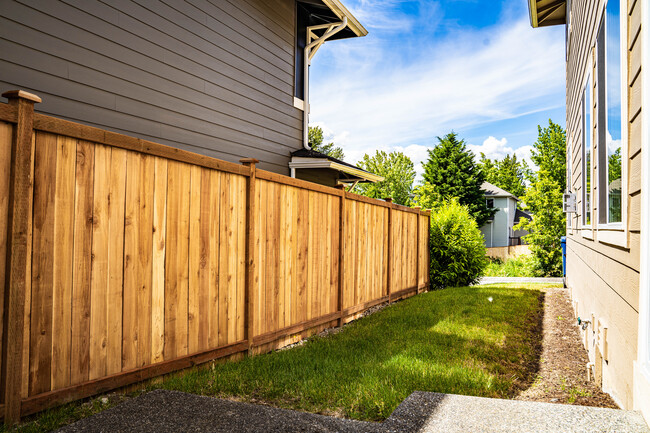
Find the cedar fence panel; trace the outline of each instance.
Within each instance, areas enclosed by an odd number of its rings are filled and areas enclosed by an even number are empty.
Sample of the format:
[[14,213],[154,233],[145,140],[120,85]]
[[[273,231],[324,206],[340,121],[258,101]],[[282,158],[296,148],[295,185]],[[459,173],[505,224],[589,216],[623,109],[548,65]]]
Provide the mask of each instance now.
[[[35,113],[32,124],[21,125],[21,96],[0,105],[0,272],[5,296],[0,297],[2,348],[2,413],[9,424],[20,416],[224,356],[272,343],[281,346],[283,339],[334,321],[344,322],[375,304],[413,294],[428,286],[428,213],[255,169],[254,159],[238,165]],[[12,228],[12,147],[30,145],[27,137],[17,144],[15,131],[31,127],[33,163],[23,168],[34,175],[29,193],[20,204],[29,214],[26,257],[22,259],[25,292],[22,300],[10,284],[14,277],[4,265],[19,260],[8,247],[16,232]]]

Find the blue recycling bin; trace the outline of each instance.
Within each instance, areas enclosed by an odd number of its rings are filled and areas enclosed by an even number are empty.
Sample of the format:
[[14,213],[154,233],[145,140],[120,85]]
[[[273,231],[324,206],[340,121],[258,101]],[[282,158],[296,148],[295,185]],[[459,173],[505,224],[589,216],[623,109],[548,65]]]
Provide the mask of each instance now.
[[566,236],[562,236],[560,239],[560,243],[562,244],[562,276],[566,278]]

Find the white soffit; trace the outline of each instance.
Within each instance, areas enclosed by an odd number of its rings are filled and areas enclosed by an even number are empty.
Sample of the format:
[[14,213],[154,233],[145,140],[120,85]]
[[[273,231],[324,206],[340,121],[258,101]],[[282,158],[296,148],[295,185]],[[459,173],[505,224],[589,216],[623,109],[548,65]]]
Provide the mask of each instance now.
[[332,161],[325,158],[311,158],[293,157],[288,166],[292,169],[320,169],[324,168],[328,169],[332,169],[346,173],[371,182],[379,182],[385,179],[381,176],[367,172],[361,169],[352,167]]

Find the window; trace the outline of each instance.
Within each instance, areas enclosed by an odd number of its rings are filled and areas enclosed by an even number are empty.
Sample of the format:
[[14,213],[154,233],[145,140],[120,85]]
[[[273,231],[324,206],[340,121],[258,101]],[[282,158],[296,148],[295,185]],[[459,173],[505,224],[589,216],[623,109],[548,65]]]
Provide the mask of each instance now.
[[583,225],[591,226],[591,204],[592,188],[591,177],[592,167],[591,154],[592,152],[593,126],[591,113],[593,108],[592,97],[592,85],[591,76],[589,75],[583,91],[583,135],[583,156],[582,160],[583,162],[583,202]]
[[620,0],[608,0],[598,35],[598,79],[600,83],[598,119],[599,128],[598,175],[602,186],[598,199],[600,210],[598,220],[599,224],[613,224],[622,222],[622,192],[623,188],[622,177],[623,107],[622,101],[623,87],[622,80],[625,61],[621,47],[621,7]]
[[[571,183],[572,175],[572,141],[571,137],[567,133],[567,141],[566,158],[567,156],[566,165],[566,191],[568,192],[572,191],[572,181]],[[566,212],[566,220],[567,228],[571,228],[571,221],[572,213]]]
[[494,199],[488,199],[487,198],[486,203],[487,208],[494,208]]

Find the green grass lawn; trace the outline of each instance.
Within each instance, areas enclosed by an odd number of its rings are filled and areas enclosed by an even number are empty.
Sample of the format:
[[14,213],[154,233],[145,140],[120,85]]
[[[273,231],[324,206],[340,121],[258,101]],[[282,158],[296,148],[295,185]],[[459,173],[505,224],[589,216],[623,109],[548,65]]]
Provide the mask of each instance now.
[[[492,397],[510,398],[533,382],[538,365],[541,346],[542,293],[535,288],[543,286],[517,284],[453,288],[426,293],[394,304],[377,313],[347,325],[342,332],[324,338],[316,337],[298,347],[223,364],[214,364],[212,368],[197,368],[175,374],[147,389],[162,388],[255,402],[263,401],[276,406],[365,420],[383,420],[412,392],[418,390]],[[29,429],[35,431],[46,429],[43,417],[49,417],[48,428],[79,417],[74,413],[82,406],[78,403],[40,415]],[[56,411],[65,411],[64,417],[58,416]]]
[[529,255],[523,255],[502,261],[497,259],[491,259],[488,265],[484,271],[484,276],[491,277],[540,277],[539,273],[536,268],[533,256]]
[[321,413],[336,413],[347,417],[365,420],[384,420],[411,393],[416,390],[505,398],[514,396],[519,389],[531,382],[538,363],[542,306],[540,291],[496,285],[487,287],[452,288],[428,293],[399,302],[380,312],[347,326],[343,332],[323,338],[314,338],[304,345],[290,350],[272,353],[217,366],[213,369],[197,369],[167,380],[161,387],[200,394],[238,398],[248,401],[265,401],[277,406]]

